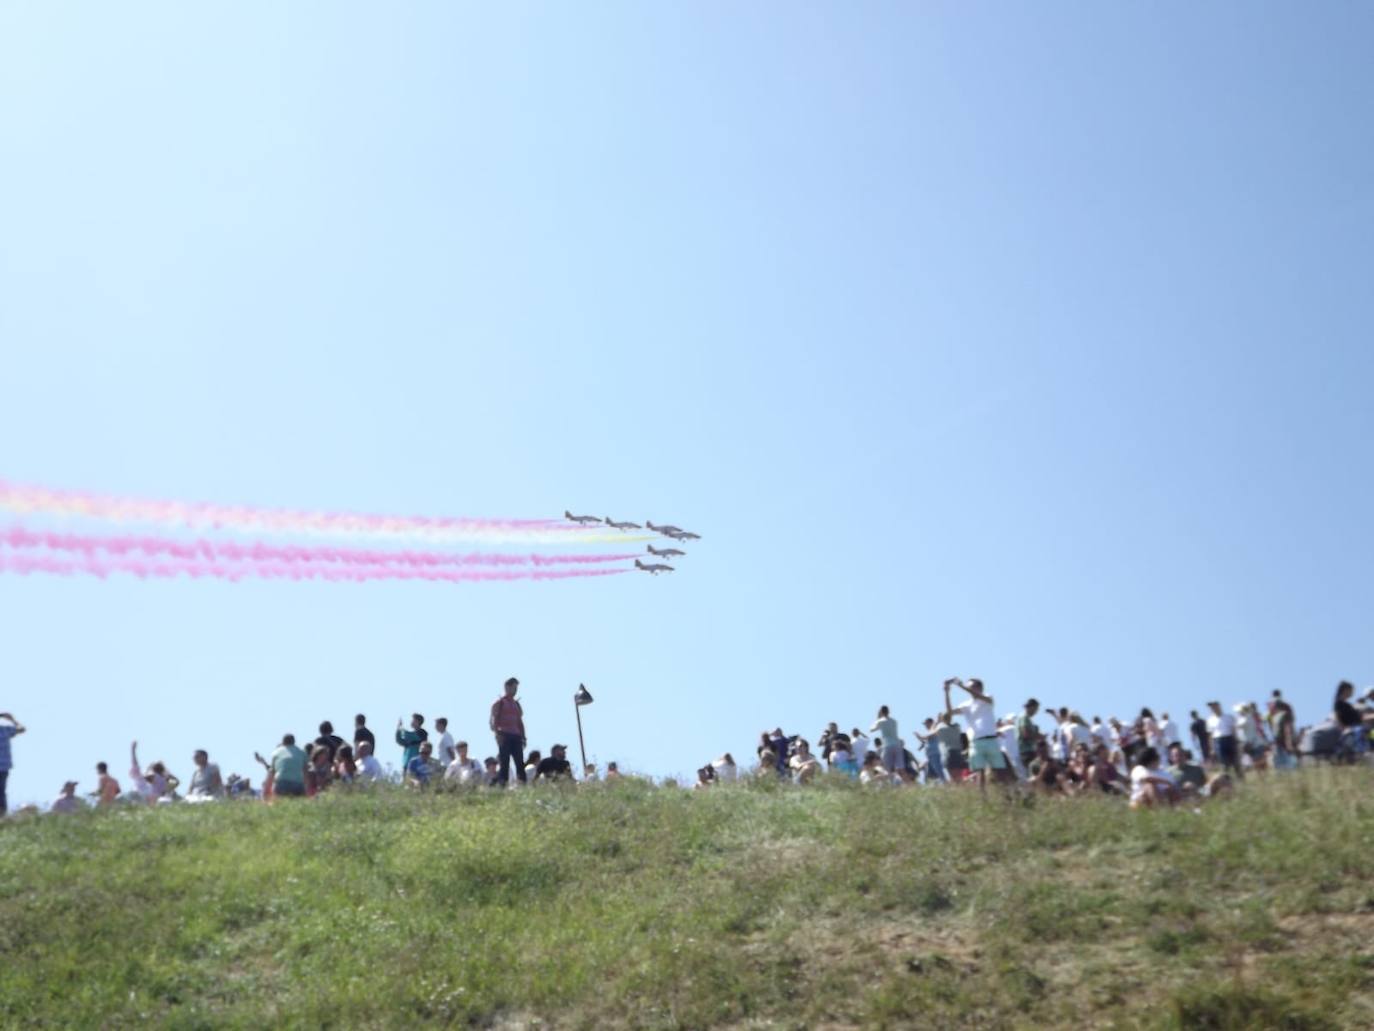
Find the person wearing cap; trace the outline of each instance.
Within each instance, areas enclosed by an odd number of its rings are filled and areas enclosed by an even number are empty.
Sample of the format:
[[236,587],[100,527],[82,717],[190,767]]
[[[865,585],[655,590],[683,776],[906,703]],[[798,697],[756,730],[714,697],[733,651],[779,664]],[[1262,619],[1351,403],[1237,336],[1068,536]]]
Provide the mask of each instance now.
[[12,766],[11,739],[26,732],[26,728],[21,724],[9,712],[2,712],[0,716],[7,724],[0,724],[0,818],[7,814],[7,780]]
[[513,761],[518,781],[526,783],[523,752],[527,741],[522,706],[515,697],[519,687],[518,678],[511,677],[505,681],[503,693],[490,708],[489,726],[495,737],[498,750],[499,783],[505,785],[509,783],[509,767]]
[[570,762],[566,758],[566,745],[560,744],[554,744],[550,750],[550,755],[542,759],[536,768],[535,781],[570,780],[574,779]]
[[1207,722],[1208,732],[1216,747],[1217,759],[1223,768],[1233,771],[1238,780],[1244,777],[1239,762],[1236,733],[1236,719],[1233,715],[1224,711],[1219,701],[1208,701],[1208,706],[1213,713]]
[[59,795],[50,805],[50,812],[57,813],[62,812],[66,813],[75,812],[83,807],[83,803],[76,796],[75,792],[78,781],[68,780],[64,785]]

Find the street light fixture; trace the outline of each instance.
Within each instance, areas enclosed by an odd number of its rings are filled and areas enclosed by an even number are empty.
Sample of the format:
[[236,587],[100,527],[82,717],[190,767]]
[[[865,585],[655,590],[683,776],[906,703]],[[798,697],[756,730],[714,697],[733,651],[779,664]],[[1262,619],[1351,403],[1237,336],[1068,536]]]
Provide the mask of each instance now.
[[584,684],[580,684],[578,690],[574,696],[575,713],[577,718],[579,745],[582,762],[582,770],[584,777],[587,765],[580,710],[582,706],[589,705],[595,700]]

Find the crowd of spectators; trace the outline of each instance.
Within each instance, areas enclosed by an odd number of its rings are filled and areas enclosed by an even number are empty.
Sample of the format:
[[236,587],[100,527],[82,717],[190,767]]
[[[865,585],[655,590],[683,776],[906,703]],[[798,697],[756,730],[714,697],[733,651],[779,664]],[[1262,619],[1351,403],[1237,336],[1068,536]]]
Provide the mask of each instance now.
[[[890,707],[882,706],[866,731],[857,725],[847,732],[831,721],[818,736],[815,749],[805,737],[785,734],[780,727],[760,734],[756,764],[746,775],[729,752],[697,770],[696,788],[705,789],[749,775],[806,784],[822,776],[845,776],[873,785],[939,785],[975,783],[985,792],[989,782],[1041,793],[1068,796],[1101,793],[1126,797],[1134,807],[1221,795],[1249,773],[1291,769],[1306,759],[1357,761],[1370,751],[1374,724],[1374,688],[1358,703],[1352,683],[1339,684],[1330,717],[1316,726],[1300,730],[1294,709],[1276,689],[1262,711],[1256,702],[1240,702],[1228,707],[1215,700],[1206,703],[1207,716],[1193,709],[1185,722],[1144,707],[1133,720],[1084,716],[1068,707],[1043,709],[1036,698],[999,717],[980,679],[951,678],[943,684],[944,706],[904,740]],[[950,693],[957,688],[968,697],[956,705]]]
[[[1305,757],[1356,762],[1369,753],[1374,726],[1374,688],[1361,699],[1348,681],[1339,684],[1330,716],[1322,723],[1300,731],[1293,708],[1276,689],[1266,704],[1207,702],[1205,716],[1193,709],[1186,721],[1143,707],[1134,719],[1085,717],[1067,707],[1043,709],[1035,698],[999,717],[980,679],[951,678],[943,683],[943,706],[905,740],[890,707],[882,705],[866,731],[857,725],[847,732],[831,721],[819,735],[814,749],[806,738],[776,729],[760,734],[754,766],[742,771],[729,751],[697,770],[695,787],[702,790],[749,776],[808,784],[821,777],[848,777],[869,785],[941,785],[973,783],[1068,796],[1099,793],[1125,796],[1134,807],[1221,795],[1246,775],[1296,767]],[[263,771],[260,786],[234,772],[226,778],[204,749],[192,753],[193,770],[185,784],[160,761],[141,764],[136,741],[131,744],[126,785],[121,785],[103,761],[96,764],[95,788],[86,795],[94,805],[200,803],[227,799],[308,797],[343,787],[396,779],[417,791],[577,780],[564,743],[529,752],[517,678],[511,677],[491,707],[488,721],[495,752],[478,759],[466,740],[456,740],[443,716],[434,721],[432,735],[422,713],[397,722],[393,742],[400,751],[398,772],[389,774],[377,757],[377,738],[363,713],[355,716],[351,742],[336,733],[331,721],[321,722],[317,738],[302,745],[288,732],[268,757],[254,753]],[[11,739],[26,730],[10,713],[0,713],[0,816],[6,813],[6,782],[12,765]],[[87,805],[74,780],[65,782],[49,810],[66,813]],[[581,770],[582,783],[603,780],[593,763]],[[622,776],[613,761],[604,772],[606,782]],[[956,705],[951,693],[957,688],[967,697]]]

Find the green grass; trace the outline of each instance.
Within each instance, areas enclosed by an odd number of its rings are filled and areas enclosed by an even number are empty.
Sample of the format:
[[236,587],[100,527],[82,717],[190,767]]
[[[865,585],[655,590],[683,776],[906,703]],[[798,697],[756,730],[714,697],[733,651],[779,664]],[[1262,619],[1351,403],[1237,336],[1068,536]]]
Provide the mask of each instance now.
[[377,1027],[440,1025],[591,1027],[1018,1027],[1071,1025],[1175,1028],[1374,1027],[1374,774],[1367,770],[1320,770],[1247,781],[1236,797],[1202,811],[1133,812],[1106,799],[981,802],[975,791],[752,786],[693,793],[643,785],[426,796],[393,790],[294,802],[141,809],[11,821],[0,829],[0,1026]]

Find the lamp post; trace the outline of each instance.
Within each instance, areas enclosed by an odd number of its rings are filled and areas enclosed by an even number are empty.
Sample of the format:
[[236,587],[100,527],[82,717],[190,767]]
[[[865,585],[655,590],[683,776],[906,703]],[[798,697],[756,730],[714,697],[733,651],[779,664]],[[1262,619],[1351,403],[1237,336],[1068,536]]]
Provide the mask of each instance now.
[[582,706],[590,704],[595,700],[584,684],[580,684],[579,688],[574,697],[575,714],[576,714],[583,775],[585,776],[587,764],[580,711]]

